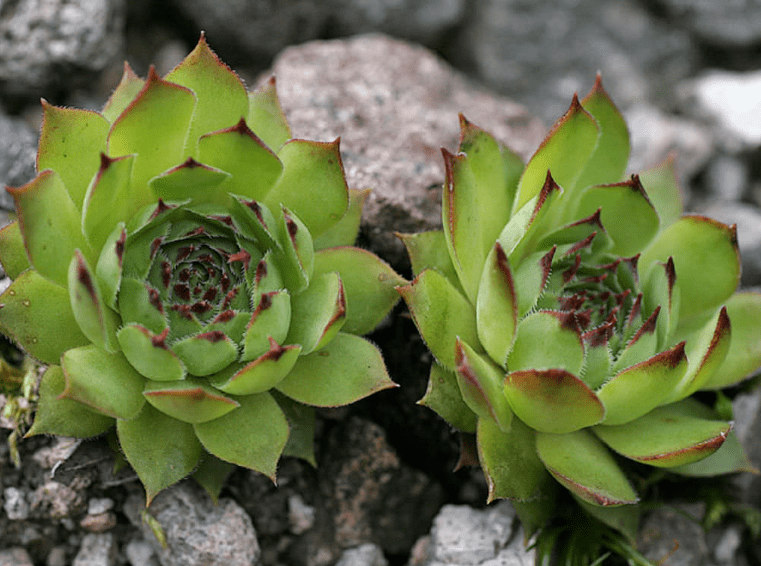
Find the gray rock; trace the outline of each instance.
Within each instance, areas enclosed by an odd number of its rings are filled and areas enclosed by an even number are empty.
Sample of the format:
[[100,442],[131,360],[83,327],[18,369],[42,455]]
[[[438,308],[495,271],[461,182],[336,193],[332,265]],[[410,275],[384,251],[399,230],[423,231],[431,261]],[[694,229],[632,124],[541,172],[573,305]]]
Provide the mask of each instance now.
[[315,518],[315,508],[306,504],[303,499],[299,494],[293,494],[288,499],[288,516],[291,529],[291,532],[298,535],[308,530],[313,526]]
[[628,0],[617,2],[601,2],[597,0],[560,0],[552,2],[537,2],[533,0],[475,0],[474,11],[456,49],[450,50],[455,58],[460,54],[459,66],[471,65],[476,75],[498,90],[520,102],[549,123],[559,117],[568,107],[574,92],[586,93],[592,85],[597,71],[601,71],[605,86],[615,102],[622,107],[669,92],[670,84],[691,74],[696,60],[696,51],[688,34],[651,16],[639,2]]
[[32,559],[24,548],[17,547],[3,550],[0,550],[0,566],[33,566]]
[[741,160],[729,155],[722,155],[711,161],[706,172],[706,183],[708,191],[714,196],[727,201],[737,201],[741,200],[747,191],[748,186],[749,174],[747,165]]
[[736,566],[738,553],[741,546],[742,540],[742,534],[740,528],[736,525],[731,525],[721,534],[719,538],[712,546],[712,552],[715,562],[720,566]]
[[159,564],[154,551],[152,545],[143,539],[135,540],[131,540],[125,547],[125,553],[129,562],[133,566],[159,566]]
[[656,0],[662,6],[672,21],[679,22],[680,27],[686,28],[706,42],[730,48],[754,47],[761,39],[761,4],[756,0],[724,0],[720,2],[709,0]]
[[[761,390],[757,390],[751,393],[739,395],[733,400],[734,430],[744,449],[752,465],[761,469],[761,438],[757,432],[761,423]],[[738,497],[742,503],[756,506],[761,498],[761,475],[748,473],[742,473],[732,477],[732,482],[738,489]]]
[[336,564],[336,566],[387,566],[388,564],[382,551],[379,547],[373,544],[365,544],[360,546],[345,550]]
[[502,501],[484,510],[478,510],[465,506],[447,505],[443,507],[434,522],[425,556],[418,557],[418,563],[424,566],[442,566],[446,564],[465,566],[528,566],[534,563],[534,552],[525,549],[522,534],[517,524],[515,511],[509,503]]
[[259,560],[260,549],[250,517],[231,499],[221,498],[217,505],[213,504],[207,493],[194,482],[186,481],[161,492],[152,503],[149,512],[162,525],[168,546],[163,549],[150,529],[140,518],[142,503],[132,499],[125,505],[128,516],[132,522],[143,530],[144,537],[151,542],[162,566],[202,566],[253,565]]
[[121,53],[123,39],[122,34],[124,23],[124,0],[17,0],[0,12],[0,92],[10,95],[28,97],[41,96],[54,85],[76,82],[78,75],[102,71],[116,55]]
[[515,103],[473,87],[459,74],[429,51],[380,35],[367,35],[344,41],[316,42],[290,48],[278,57],[272,67],[282,105],[291,124],[294,136],[328,141],[340,136],[342,156],[350,188],[372,188],[364,209],[363,227],[375,251],[393,263],[406,262],[406,251],[391,231],[412,232],[435,229],[441,222],[441,188],[444,178],[443,161],[439,150],[443,146],[455,152],[459,138],[458,112],[462,112],[471,121],[489,131],[525,158],[535,150],[545,133],[543,126]]
[[14,205],[13,200],[4,189],[5,186],[20,186],[31,180],[35,174],[35,169],[37,142],[37,136],[23,120],[9,117],[0,112],[0,208],[13,211]]
[[723,223],[737,225],[738,244],[742,263],[742,276],[741,283],[745,286],[752,286],[761,284],[761,211],[756,207],[739,202],[717,201],[713,201],[700,208],[700,212]]
[[713,566],[710,550],[706,542],[705,534],[699,522],[704,512],[704,504],[686,504],[668,508],[659,508],[646,515],[641,525],[636,548],[647,558],[655,562],[667,559],[668,566]]
[[14,487],[7,487],[3,492],[4,500],[3,507],[7,516],[11,520],[26,520],[29,516],[29,505],[24,491]]
[[761,71],[740,73],[727,71],[711,70],[692,80],[683,82],[679,89],[683,104],[687,108],[694,106],[698,114],[712,121],[723,130],[726,145],[755,148],[761,144],[761,106],[757,103],[761,95]]
[[79,550],[73,562],[73,566],[114,566],[116,563],[116,553],[117,549],[114,537],[111,533],[97,534],[90,533],[84,536]]

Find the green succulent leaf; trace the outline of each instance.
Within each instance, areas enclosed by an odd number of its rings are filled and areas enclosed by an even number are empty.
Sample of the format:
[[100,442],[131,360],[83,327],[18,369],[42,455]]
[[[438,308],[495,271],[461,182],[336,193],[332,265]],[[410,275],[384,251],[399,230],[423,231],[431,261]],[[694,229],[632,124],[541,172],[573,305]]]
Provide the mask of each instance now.
[[45,371],[40,382],[38,403],[34,421],[26,436],[32,436],[40,434],[53,434],[83,438],[88,438],[96,436],[104,432],[113,426],[115,422],[113,418],[91,410],[82,403],[61,397],[65,387],[65,378],[61,367],[57,365],[50,365]]
[[67,260],[73,256],[74,250],[78,248],[84,251],[84,255],[90,259],[91,253],[80,228],[80,214],[76,206],[69,196],[60,176],[52,170],[45,170],[32,181],[21,188],[9,188],[8,191],[14,198],[21,231],[30,262],[39,274],[62,286],[66,286],[68,277],[68,265]]
[[660,307],[659,314],[656,321],[657,348],[661,349],[671,346],[678,326],[681,297],[679,288],[676,283],[676,273],[673,259],[669,258],[665,264],[658,263],[652,270],[648,279],[645,283],[642,305],[645,312],[651,313]]
[[569,434],[554,434],[538,432],[536,436],[536,448],[540,459],[555,479],[583,501],[600,506],[612,506],[637,503],[638,496],[608,450],[589,430],[580,430]]
[[397,386],[388,375],[379,350],[365,339],[349,334],[339,332],[333,340],[322,349],[300,357],[287,377],[277,385],[276,389],[292,399],[305,404],[320,407],[332,407],[349,404],[378,391]]
[[516,202],[513,209],[517,210],[541,192],[548,170],[559,185],[566,191],[572,191],[586,164],[597,147],[599,134],[599,126],[593,117],[583,109],[577,97],[574,97],[571,106],[564,116],[556,123],[529,162],[521,178],[516,196]]
[[604,506],[606,507],[590,504],[574,495],[575,500],[585,512],[601,522],[623,533],[632,544],[636,542],[639,531],[640,518],[641,514],[640,506],[636,505]]
[[146,83],[141,91],[112,125],[108,138],[108,151],[113,158],[131,154],[137,154],[134,162],[132,181],[132,194],[133,202],[137,207],[152,203],[154,199],[148,188],[148,180],[185,160],[185,146],[188,136],[190,123],[196,104],[196,97],[191,91],[179,85],[162,80],[151,67]]
[[339,273],[345,291],[346,301],[346,318],[342,331],[359,335],[366,334],[374,330],[400,298],[395,288],[407,282],[387,264],[375,255],[365,250],[353,247],[337,247],[318,251],[315,255],[314,270],[314,278],[333,272]]
[[284,251],[281,256],[282,260],[281,265],[282,274],[287,287],[294,295],[306,289],[313,274],[314,262],[314,249],[311,234],[300,218],[283,207],[279,226],[280,236],[280,241],[283,242]]
[[186,477],[196,468],[203,453],[203,448],[196,435],[192,425],[173,418],[155,409],[149,404],[145,404],[141,412],[132,420],[117,420],[117,433],[122,451],[145,487],[148,504],[162,490]]
[[457,382],[461,392],[462,398],[471,410],[478,415],[480,419],[492,419],[505,433],[509,430],[513,415],[502,389],[502,383],[504,379],[504,372],[491,361],[482,357],[467,344],[458,339],[456,342]]
[[758,474],[759,470],[750,462],[734,430],[731,430],[719,448],[713,453],[695,462],[679,466],[669,467],[669,472],[692,477],[704,477],[741,472],[746,472]]
[[270,349],[271,339],[280,344],[284,343],[289,331],[291,316],[291,299],[286,290],[263,293],[260,300],[249,321],[243,340],[243,351],[240,361],[244,362],[255,359]]
[[726,307],[731,326],[731,339],[729,349],[722,363],[701,386],[702,389],[717,389],[737,383],[756,372],[761,366],[761,342],[758,325],[761,318],[761,293],[743,292],[734,295],[727,300]]
[[225,482],[235,468],[233,464],[224,461],[208,453],[201,457],[200,463],[196,469],[192,474],[193,479],[206,490],[214,503],[218,504],[219,495],[223,487]]
[[648,244],[658,232],[659,220],[655,209],[650,202],[637,176],[633,176],[630,180],[618,184],[590,186],[580,191],[575,217],[583,217],[593,214],[596,210],[601,209],[600,220],[614,243],[611,253],[626,257],[636,254]]
[[418,277],[425,269],[435,269],[447,278],[458,290],[464,294],[446,244],[446,238],[442,229],[433,231],[410,234],[397,234],[405,246],[411,261],[413,274]]
[[70,304],[75,319],[82,333],[94,344],[112,354],[120,349],[116,339],[116,331],[121,323],[120,317],[104,303],[94,274],[79,250],[75,250],[75,254],[69,265],[68,282]]
[[338,140],[330,143],[300,140],[291,140],[282,147],[277,154],[284,167],[283,173],[272,189],[263,200],[270,209],[275,209],[282,205],[294,212],[307,227],[312,236],[317,237],[337,223],[346,213],[349,203],[349,195],[340,154]]
[[428,347],[439,362],[448,369],[456,369],[455,352],[455,341],[458,336],[478,350],[479,342],[475,322],[476,318],[474,308],[462,294],[440,273],[431,269],[425,269],[411,284],[397,288],[407,304],[414,321]]
[[431,365],[430,374],[427,389],[424,396],[417,403],[434,411],[454,427],[466,433],[475,433],[478,417],[470,408],[463,398],[458,382],[457,374],[445,368],[435,361]]
[[[584,360],[584,351],[578,324],[573,314],[559,311],[540,311],[529,315],[520,322],[512,349],[507,359],[507,367],[510,372],[525,370],[561,369],[576,375],[580,373]],[[547,344],[552,344],[552,348],[548,349]]]
[[316,412],[314,408],[294,401],[272,389],[269,394],[274,398],[285,415],[290,429],[287,443],[283,451],[283,456],[290,456],[299,458],[316,467],[317,465],[314,449],[314,443]]
[[287,441],[289,433],[288,421],[277,403],[269,393],[258,394],[239,397],[240,407],[216,419],[194,425],[195,433],[207,451],[223,460],[258,471],[275,481],[277,463]]
[[512,349],[516,334],[519,313],[518,306],[519,299],[516,293],[514,280],[507,256],[500,243],[496,241],[486,260],[476,300],[476,322],[478,335],[481,343],[493,360],[503,367]]
[[276,90],[276,81],[274,75],[258,89],[248,94],[249,104],[248,121],[255,132],[267,145],[277,152],[291,137],[291,131],[279,101]]
[[215,389],[206,384],[204,380],[192,377],[179,381],[168,381],[164,382],[152,381],[146,382],[143,394],[146,400],[158,410],[178,420],[193,424],[202,423],[216,419],[238,408],[239,402],[224,395]]
[[694,417],[669,405],[660,407],[637,419],[621,425],[611,426],[604,424],[593,429],[596,435],[617,453],[642,463],[658,467],[669,467],[685,465],[702,459],[716,451],[725,440],[731,428],[731,424],[727,422]]
[[200,163],[192,158],[188,158],[185,162],[164,172],[150,180],[149,187],[157,197],[166,201],[182,200],[188,198],[192,198],[194,202],[209,202],[213,203],[226,202],[227,196],[220,185],[231,178],[230,174],[210,166]]
[[175,353],[170,350],[166,343],[168,329],[162,333],[156,334],[140,325],[132,323],[122,327],[117,333],[117,338],[122,352],[133,368],[146,378],[157,381],[175,381],[184,379],[186,375],[186,367]]
[[206,133],[228,127],[248,115],[248,97],[245,87],[238,76],[218,58],[208,45],[203,34],[196,47],[186,58],[165,77],[166,80],[183,86],[191,90],[198,100],[193,114],[185,154],[195,155],[198,138]]
[[43,100],[43,120],[37,159],[37,170],[41,172],[49,169],[56,171],[76,208],[81,210],[86,192],[92,178],[101,166],[99,156],[106,148],[105,140],[109,129],[109,122],[98,113],[79,109],[54,107]]
[[517,419],[513,419],[508,430],[504,431],[491,419],[480,418],[478,422],[477,438],[478,442],[479,459],[484,470],[489,490],[488,502],[502,498],[524,501],[535,499],[546,490],[549,476],[538,456],[535,445],[535,432]]
[[605,415],[605,408],[593,391],[578,377],[562,369],[550,369],[542,370],[531,369],[509,372],[504,382],[504,393],[516,415],[525,423],[537,431],[559,434],[569,433],[601,422]]
[[118,303],[119,287],[122,281],[123,248],[127,235],[125,224],[120,221],[112,231],[104,244],[97,262],[95,272],[101,291],[104,300],[108,306],[116,310]]
[[283,171],[283,165],[280,160],[249,127],[242,118],[236,125],[202,136],[198,143],[199,160],[203,163],[230,174],[222,188],[226,192],[244,197],[245,199],[260,201],[264,199]]
[[61,398],[78,401],[106,415],[119,419],[132,419],[139,413],[145,402],[143,395],[144,378],[133,368],[121,353],[109,353],[93,345],[89,345],[69,350],[62,355],[61,366],[66,379],[66,386]]
[[668,400],[670,393],[682,380],[688,365],[685,353],[685,343],[681,342],[674,347],[658,354],[647,360],[632,366],[620,372],[600,387],[596,394],[605,407],[605,425],[620,425],[641,417]]
[[13,280],[17,278],[23,271],[31,267],[24,244],[18,221],[13,221],[0,229],[0,262],[4,271],[9,278]]
[[359,190],[349,188],[349,204],[345,215],[335,224],[330,228],[318,236],[314,238],[314,245],[316,250],[322,250],[327,248],[343,246],[352,246],[355,242],[359,232],[363,207],[367,197],[371,193],[371,189]]
[[65,288],[51,282],[32,269],[28,269],[20,274],[0,297],[0,331],[21,345],[30,355],[44,363],[51,364],[58,364],[63,353],[69,349],[88,344],[88,340],[81,331],[71,310],[68,292]]
[[345,293],[341,278],[336,272],[330,272],[313,277],[308,288],[301,293],[293,297],[291,323],[286,342],[302,345],[302,354],[307,354],[323,347],[331,341],[343,326],[346,320],[347,305]]
[[103,109],[102,114],[108,121],[109,123],[113,123],[118,117],[129,105],[135,97],[139,94],[143,87],[145,82],[137,76],[127,62],[124,62],[124,69],[121,80],[119,84],[111,95]]
[[276,385],[287,376],[295,364],[302,351],[302,347],[298,345],[281,346],[274,339],[270,338],[270,349],[248,364],[238,365],[233,364],[216,374],[209,376],[210,382],[220,390],[232,395],[250,395],[267,391]]
[[683,211],[682,197],[677,178],[674,157],[670,155],[665,161],[653,168],[643,171],[639,174],[640,180],[651,202],[654,206],[660,219],[661,230],[666,228],[681,218]]
[[183,363],[189,373],[198,376],[206,376],[217,372],[235,361],[238,356],[237,346],[229,337],[219,330],[209,330],[180,340],[172,345],[171,349]]
[[[680,329],[689,321],[690,317],[698,317],[706,311],[717,308],[731,296],[738,286],[740,273],[740,264],[737,246],[736,230],[735,226],[728,226],[703,216],[685,216],[660,232],[653,243],[642,255],[639,261],[640,279],[644,280],[656,261],[666,262],[669,257],[673,257],[681,299],[680,305]],[[712,266],[709,271],[704,268],[708,265]]]

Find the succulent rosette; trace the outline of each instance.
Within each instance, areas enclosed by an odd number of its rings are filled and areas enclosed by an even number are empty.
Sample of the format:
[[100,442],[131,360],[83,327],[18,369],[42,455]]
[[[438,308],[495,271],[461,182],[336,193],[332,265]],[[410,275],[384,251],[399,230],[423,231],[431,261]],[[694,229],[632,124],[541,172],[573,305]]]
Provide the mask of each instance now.
[[160,490],[192,473],[208,488],[216,487],[232,463],[275,477],[278,458],[285,453],[313,461],[314,408],[345,405],[392,385],[377,347],[359,336],[373,330],[399,298],[393,287],[404,282],[390,267],[368,251],[353,247],[365,192],[348,190],[337,144],[292,139],[272,81],[249,94],[238,77],[215,56],[203,37],[186,59],[162,79],[152,70],[143,81],[128,68],[102,113],[43,105],[44,115],[35,180],[12,190],[19,218],[0,232],[0,258],[13,283],[1,297],[0,329],[48,367],[41,382],[39,409],[30,432],[91,438],[116,425],[119,446],[145,486],[149,500]]
[[582,102],[575,96],[570,109],[554,126],[527,165],[487,133],[461,117],[461,141],[457,155],[443,150],[446,172],[443,194],[443,230],[403,236],[417,277],[399,289],[422,336],[434,356],[427,393],[421,401],[459,429],[476,435],[478,457],[489,484],[489,498],[512,498],[529,529],[539,525],[554,501],[547,493],[560,483],[594,514],[620,529],[632,524],[638,496],[621,464],[629,460],[689,475],[708,475],[750,469],[730,423],[690,396],[698,390],[716,390],[740,381],[761,367],[761,294],[737,292],[740,270],[735,228],[699,215],[684,215],[672,162],[625,179],[630,140],[624,120],[603,89],[599,79]]

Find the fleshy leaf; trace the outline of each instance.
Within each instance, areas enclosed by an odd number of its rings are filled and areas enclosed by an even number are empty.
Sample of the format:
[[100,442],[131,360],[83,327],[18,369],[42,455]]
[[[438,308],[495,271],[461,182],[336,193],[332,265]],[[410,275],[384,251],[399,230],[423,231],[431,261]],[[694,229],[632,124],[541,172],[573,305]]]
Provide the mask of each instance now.
[[715,452],[724,441],[731,428],[731,424],[727,422],[694,417],[670,406],[665,406],[657,408],[645,415],[628,423],[616,426],[601,425],[593,429],[597,436],[617,453],[642,463],[658,467],[668,467],[684,465],[697,461]]
[[230,174],[188,158],[185,162],[164,172],[150,180],[149,186],[158,198],[168,201],[192,198],[195,203],[203,202],[222,203],[226,202],[227,196],[221,189],[221,185],[230,178]]
[[284,250],[281,256],[281,271],[287,287],[293,295],[304,290],[308,285],[313,273],[314,263],[314,250],[312,237],[310,232],[300,218],[283,207],[279,229],[280,240],[283,244]]
[[139,415],[134,420],[117,420],[117,432],[122,451],[145,487],[148,505],[157,493],[189,475],[197,465],[203,453],[203,449],[191,425],[173,418],[155,409],[151,405],[146,403]]
[[301,344],[303,355],[322,348],[331,340],[342,327],[346,319],[346,298],[343,285],[340,276],[334,272],[318,275],[313,277],[308,288],[301,293],[294,296],[291,301],[292,307],[291,323],[286,343]]
[[653,168],[640,172],[639,176],[642,184],[657,212],[660,219],[661,230],[666,228],[681,218],[683,210],[682,197],[675,169],[675,157],[671,154],[664,162]]
[[474,345],[479,344],[475,322],[476,318],[474,308],[460,292],[439,272],[427,268],[410,284],[397,289],[407,304],[420,334],[435,357],[445,368],[452,369],[456,368],[455,355],[455,340],[457,336],[469,344]]
[[359,232],[362,212],[365,200],[371,191],[370,189],[358,190],[349,188],[349,203],[346,213],[337,223],[314,239],[314,245],[316,250],[320,250],[332,247],[345,246],[352,246],[355,242]]
[[704,477],[741,472],[760,473],[749,460],[734,430],[731,430],[723,443],[714,453],[698,461],[682,466],[670,467],[668,471],[682,475],[694,477]]
[[30,269],[21,273],[5,292],[0,297],[0,331],[21,345],[32,356],[46,364],[58,364],[62,354],[69,349],[88,344],[89,340],[81,333],[70,307],[68,291],[44,278],[36,270]]
[[240,361],[247,361],[252,360],[269,350],[270,338],[280,344],[284,343],[288,334],[291,317],[291,304],[289,295],[286,290],[262,293],[259,303],[253,312],[243,339],[243,353]]
[[423,232],[411,234],[396,234],[404,243],[411,261],[413,273],[416,277],[425,270],[430,268],[438,271],[448,279],[459,291],[463,292],[446,244],[445,234],[442,230]]
[[80,214],[75,204],[71,199],[59,175],[53,171],[47,170],[41,173],[31,182],[20,188],[8,188],[8,192],[13,196],[18,213],[20,230],[23,236],[29,259],[37,272],[41,275],[62,286],[66,286],[68,275],[68,262],[77,248],[84,250],[84,255],[91,259],[88,245],[80,229]]
[[124,69],[121,80],[119,84],[111,95],[102,111],[102,115],[112,124],[124,110],[128,107],[130,103],[139,93],[143,89],[144,81],[137,76],[127,62],[124,62]]
[[151,203],[154,199],[148,188],[148,180],[181,162],[185,157],[185,147],[191,120],[196,103],[196,98],[190,90],[175,84],[160,79],[151,66],[148,78],[140,92],[113,124],[108,137],[108,149],[112,157],[136,154],[133,170],[132,184],[135,206],[139,207]]
[[620,425],[643,416],[667,400],[684,375],[687,369],[687,358],[685,354],[685,342],[681,343],[671,349],[660,353],[647,360],[625,369],[604,384],[596,393],[605,407],[605,425]]
[[478,335],[483,346],[495,362],[504,367],[508,355],[512,349],[518,323],[518,299],[510,266],[505,252],[498,241],[490,252],[486,260],[478,290],[476,306],[476,319]]
[[88,242],[98,254],[113,231],[115,225],[121,222],[126,222],[137,212],[138,208],[136,201],[132,198],[131,174],[135,156],[131,155],[113,159],[101,154],[101,165],[88,189],[84,199],[84,203],[81,226]]
[[33,436],[39,434],[51,434],[81,438],[88,438],[96,436],[114,426],[114,419],[89,409],[88,407],[76,401],[60,397],[65,387],[65,379],[61,366],[53,365],[48,367],[42,377],[39,389],[39,399],[33,424],[26,436]]
[[332,407],[349,404],[378,391],[397,386],[388,375],[380,353],[376,346],[360,337],[339,332],[329,344],[320,350],[299,358],[289,375],[275,387],[293,400],[313,406]]
[[240,404],[211,387],[203,380],[191,377],[179,381],[168,381],[164,382],[152,381],[146,382],[143,394],[146,400],[157,409],[175,419],[192,424],[201,423],[216,419],[238,408]]
[[740,267],[735,226],[728,226],[703,216],[685,216],[658,234],[652,245],[641,256],[638,263],[641,281],[647,280],[645,276],[657,261],[666,262],[669,257],[673,257],[681,299],[680,314],[680,329],[687,318],[701,315],[705,311],[719,307],[723,303],[733,294],[739,283]]
[[288,423],[284,414],[272,396],[267,393],[239,397],[240,407],[217,419],[194,425],[196,434],[207,451],[223,460],[258,471],[275,481],[277,462],[287,442],[289,431]]
[[228,127],[248,115],[248,97],[245,87],[238,76],[218,58],[208,45],[204,35],[201,35],[197,45],[189,55],[166,76],[166,80],[187,87],[196,95],[197,103],[193,115],[185,153],[194,156],[199,137],[206,133]]
[[281,174],[283,166],[280,160],[248,126],[244,120],[240,120],[235,126],[205,135],[199,141],[199,160],[222,171],[229,173],[230,177],[223,187],[226,192],[259,201],[264,199]]
[[80,211],[88,187],[92,178],[100,167],[100,155],[105,149],[105,141],[109,128],[109,122],[99,114],[88,110],[55,107],[43,100],[43,121],[37,158],[37,171],[54,170],[60,177],[73,203]]
[[539,457],[552,475],[576,496],[589,503],[602,506],[633,504],[639,500],[636,493],[608,450],[592,433],[586,430],[581,430],[568,434],[553,434],[538,432],[536,438],[536,447]]
[[232,395],[249,395],[267,391],[276,385],[286,377],[296,362],[302,350],[298,345],[281,346],[274,339],[270,338],[270,349],[256,359],[241,367],[237,365],[229,366],[220,373],[209,376],[209,381],[217,388]]
[[196,335],[185,338],[173,344],[171,349],[183,363],[190,374],[198,376],[206,376],[219,371],[236,360],[238,353],[236,344],[222,332],[217,330],[203,331]]
[[66,385],[62,397],[80,402],[106,415],[121,419],[131,419],[139,413],[145,401],[142,394],[145,379],[130,365],[121,353],[111,354],[93,345],[89,345],[69,350],[62,355],[61,364],[66,380]]
[[509,372],[504,382],[504,392],[515,414],[525,423],[536,430],[549,433],[564,434],[599,423],[605,415],[605,409],[596,395],[581,379],[563,369],[531,370]]
[[235,466],[216,457],[208,453],[203,455],[198,466],[192,475],[193,479],[206,490],[214,503],[218,504],[219,495],[227,479],[234,470]]
[[584,354],[579,328],[573,313],[554,311],[539,311],[528,316],[520,322],[512,349],[507,359],[507,367],[510,372],[524,370],[562,369],[578,376],[583,364]]
[[316,467],[316,461],[314,449],[315,417],[316,412],[314,408],[294,401],[272,389],[270,394],[276,401],[288,420],[290,431],[287,443],[283,451],[283,456],[288,456],[300,458]]
[[457,380],[464,402],[482,419],[492,419],[505,433],[509,430],[513,415],[502,389],[502,382],[504,378],[504,372],[490,361],[481,357],[467,344],[458,339],[456,343]]
[[116,225],[105,242],[96,266],[95,272],[104,300],[109,307],[116,309],[119,290],[122,278],[122,265],[124,246],[127,235],[125,224],[122,222]]
[[156,381],[172,381],[184,379],[186,372],[185,367],[176,354],[169,349],[165,342],[167,331],[157,335],[139,324],[127,324],[118,331],[117,337],[123,353],[131,365],[143,376]]
[[581,218],[589,215],[601,208],[600,220],[614,243],[611,253],[620,256],[628,257],[640,252],[651,241],[658,231],[659,221],[656,211],[650,202],[636,174],[628,181],[616,184],[592,186],[582,189],[578,198],[575,218]]
[[125,325],[135,323],[148,329],[154,334],[158,335],[168,328],[167,315],[161,302],[159,291],[151,287],[149,283],[127,276],[121,283],[118,296],[118,310],[122,315],[122,320]]
[[93,273],[79,250],[76,250],[69,267],[68,281],[69,297],[72,311],[82,333],[93,343],[111,353],[117,352],[119,348],[116,338],[116,330],[121,324],[120,316],[103,303],[100,291]]
[[274,76],[258,89],[248,94],[249,104],[248,122],[260,138],[273,150],[278,151],[291,137],[291,131],[279,101],[276,90],[276,81]]
[[761,319],[761,293],[742,292],[735,294],[727,300],[726,306],[732,330],[732,336],[728,353],[720,367],[716,370],[708,381],[701,386],[704,389],[718,389],[738,382],[756,372],[761,366],[761,339],[758,326]]
[[643,307],[646,312],[653,312],[660,306],[659,314],[656,322],[657,342],[657,349],[662,349],[673,345],[672,340],[677,329],[681,298],[679,288],[676,284],[676,271],[673,261],[670,257],[666,264],[657,263],[650,273],[649,279],[644,284]]
[[435,361],[431,365],[429,381],[425,395],[418,403],[431,409],[453,426],[463,432],[472,433],[476,432],[476,425],[478,418],[463,400],[455,372],[446,369]]
[[521,178],[516,196],[516,203],[512,210],[517,210],[541,192],[548,170],[559,185],[566,191],[571,191],[597,145],[598,141],[599,128],[593,117],[584,110],[575,95],[569,110],[555,124],[529,162]]
[[479,458],[487,480],[489,490],[488,501],[505,498],[523,501],[534,499],[542,492],[550,479],[537,454],[535,446],[535,432],[517,419],[513,419],[508,432],[503,431],[490,419],[482,419],[478,421],[477,438],[478,442]]
[[314,273],[315,278],[323,274],[334,272],[339,274],[345,290],[347,311],[345,323],[342,330],[353,334],[362,335],[372,331],[388,313],[400,298],[396,287],[407,282],[390,267],[375,255],[367,251],[353,247],[339,247],[320,250],[315,254]]
[[13,221],[0,229],[0,262],[5,273],[11,280],[15,280],[19,274],[31,266],[29,262],[20,229],[18,221]]
[[339,140],[329,143],[300,140],[291,140],[282,147],[277,154],[284,167],[283,173],[271,191],[263,200],[270,209],[277,209],[281,204],[294,212],[306,226],[315,238],[339,221],[346,213],[349,203],[349,195],[339,149]]

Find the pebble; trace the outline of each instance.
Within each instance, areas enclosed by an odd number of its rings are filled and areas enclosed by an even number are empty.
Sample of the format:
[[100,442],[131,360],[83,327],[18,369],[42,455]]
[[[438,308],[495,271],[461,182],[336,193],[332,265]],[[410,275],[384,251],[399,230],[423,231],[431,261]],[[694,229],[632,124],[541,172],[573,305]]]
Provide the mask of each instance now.
[[345,550],[336,564],[336,566],[388,566],[388,563],[381,549],[375,544],[368,543],[357,547]]
[[78,552],[73,562],[73,566],[114,566],[116,563],[116,543],[113,535],[110,533],[99,534],[91,533],[84,536]]
[[295,494],[288,497],[288,514],[291,527],[291,532],[298,535],[303,533],[308,530],[313,526],[316,512],[315,508],[306,504],[300,495]]
[[15,547],[0,551],[0,566],[34,566],[31,558],[25,549],[20,547]]
[[3,507],[7,516],[11,520],[26,520],[29,516],[29,504],[26,498],[26,494],[23,490],[13,487],[9,487],[4,489],[3,493],[4,497],[4,502]]

